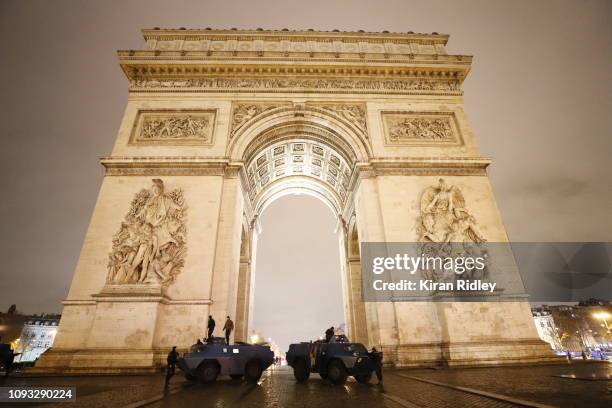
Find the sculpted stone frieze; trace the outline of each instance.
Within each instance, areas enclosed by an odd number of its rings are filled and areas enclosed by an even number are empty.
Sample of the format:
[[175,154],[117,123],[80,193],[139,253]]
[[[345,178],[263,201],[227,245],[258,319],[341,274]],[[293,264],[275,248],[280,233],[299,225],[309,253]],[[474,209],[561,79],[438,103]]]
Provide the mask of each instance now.
[[150,90],[161,90],[169,88],[177,89],[186,88],[223,89],[292,90],[310,89],[325,90],[341,90],[383,92],[405,91],[432,92],[459,92],[460,86],[457,80],[396,79],[343,79],[319,78],[315,79],[307,78],[280,78],[190,78],[168,79],[132,79],[129,86],[133,90],[143,89]]
[[107,283],[115,285],[130,284],[156,284],[167,285],[173,282],[176,276],[183,269],[186,252],[186,208],[182,189],[177,189],[167,192],[162,179],[153,179],[152,190],[142,189],[132,200],[130,208],[112,242],[113,246],[109,255]]
[[215,113],[212,111],[140,111],[137,117],[130,142],[134,144],[211,144],[214,126]]
[[387,143],[391,144],[408,145],[431,144],[460,144],[452,113],[438,112],[383,112],[383,120],[385,127],[385,134]]

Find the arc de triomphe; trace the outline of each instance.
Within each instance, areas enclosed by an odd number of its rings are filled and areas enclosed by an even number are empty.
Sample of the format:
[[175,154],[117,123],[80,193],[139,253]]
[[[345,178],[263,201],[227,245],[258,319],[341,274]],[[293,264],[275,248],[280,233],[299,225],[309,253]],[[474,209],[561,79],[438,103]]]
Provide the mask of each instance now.
[[528,304],[523,301],[495,303],[363,303],[361,296],[359,242],[409,242],[418,241],[422,193],[442,182],[460,190],[471,215],[488,242],[508,241],[486,172],[490,160],[481,156],[463,109],[461,85],[470,69],[471,56],[446,54],[447,36],[438,34],[240,30],[144,30],[146,50],[118,51],[120,63],[129,81],[129,98],[111,155],[100,160],[106,172],[62,315],[55,345],[38,363],[40,369],[60,372],[143,371],[161,365],[170,346],[185,348],[204,335],[209,313],[222,322],[227,314],[236,318],[235,340],[246,340],[249,330],[259,213],[276,198],[298,191],[318,197],[337,214],[345,315],[350,338],[370,346],[383,346],[387,361],[398,366],[530,362],[550,359],[550,348],[538,339]]

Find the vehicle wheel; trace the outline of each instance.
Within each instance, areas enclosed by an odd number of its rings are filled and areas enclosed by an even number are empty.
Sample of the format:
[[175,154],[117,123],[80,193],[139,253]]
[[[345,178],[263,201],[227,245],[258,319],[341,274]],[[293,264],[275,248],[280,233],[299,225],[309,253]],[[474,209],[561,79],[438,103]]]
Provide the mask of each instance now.
[[205,361],[198,366],[197,370],[196,375],[199,381],[204,384],[214,382],[219,374],[219,368],[218,364],[214,361]]
[[361,384],[368,384],[370,381],[372,377],[372,373],[371,372],[367,374],[357,375],[355,377],[356,381]]
[[186,374],[184,375],[186,379],[186,380],[192,382],[197,380],[196,376],[195,376],[191,374]]
[[294,362],[293,367],[293,371],[295,379],[299,382],[305,382],[309,377],[310,373],[305,360],[301,359],[299,359]]
[[326,372],[319,372],[319,376],[323,379],[326,380],[328,377],[328,373]]
[[238,374],[231,374],[230,377],[232,380],[241,380],[243,376],[244,375]]
[[333,360],[333,361],[329,363],[327,372],[328,378],[333,384],[338,385],[343,385],[346,381],[348,374],[344,366],[341,362],[337,360]]
[[249,382],[257,382],[260,378],[262,374],[262,371],[259,362],[255,360],[251,360],[253,361],[248,362],[245,368],[245,375],[244,373],[245,379]]

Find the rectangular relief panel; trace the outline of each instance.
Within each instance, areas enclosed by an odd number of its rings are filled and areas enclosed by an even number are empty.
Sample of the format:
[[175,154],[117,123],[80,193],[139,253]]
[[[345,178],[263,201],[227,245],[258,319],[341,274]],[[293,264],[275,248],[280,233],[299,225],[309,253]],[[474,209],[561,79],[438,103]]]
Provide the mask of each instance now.
[[211,145],[213,142],[213,135],[215,123],[216,110],[169,110],[139,110],[136,117],[129,144],[134,145]]
[[450,111],[381,111],[386,145],[411,146],[462,146],[464,142],[459,130],[454,112]]

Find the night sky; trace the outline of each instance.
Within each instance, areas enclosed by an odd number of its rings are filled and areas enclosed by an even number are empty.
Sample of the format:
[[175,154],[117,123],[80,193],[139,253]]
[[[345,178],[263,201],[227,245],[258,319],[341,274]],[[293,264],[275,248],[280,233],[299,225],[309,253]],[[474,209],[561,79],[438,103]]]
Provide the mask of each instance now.
[[[509,237],[512,241],[612,241],[612,1],[453,1],[274,1],[144,1],[110,2],[4,0],[0,4],[0,118],[2,145],[0,152],[0,192],[1,236],[0,309],[5,310],[14,302],[25,313],[59,312],[73,273],[104,173],[97,158],[110,154],[127,97],[127,82],[117,63],[116,50],[144,48],[140,28],[164,27],[173,28],[247,28],[437,32],[450,34],[448,53],[475,55],[473,68],[464,85],[466,111],[483,154],[494,160],[489,174]],[[299,322],[306,325],[304,336],[321,331],[341,318],[339,273],[335,275],[335,289],[318,297],[317,306],[330,313],[316,323],[309,317],[313,309],[290,310],[264,300],[287,301],[288,292],[268,283],[290,275],[296,285],[338,268],[332,213],[320,203],[304,197],[289,197],[274,203],[262,217],[264,230],[258,261],[263,271],[257,282],[255,321],[267,331]],[[318,230],[322,241],[294,250],[305,242]],[[289,240],[282,235],[289,225],[301,226]],[[292,214],[300,214],[299,224],[288,224]],[[274,316],[261,312],[267,307],[278,312]]]

